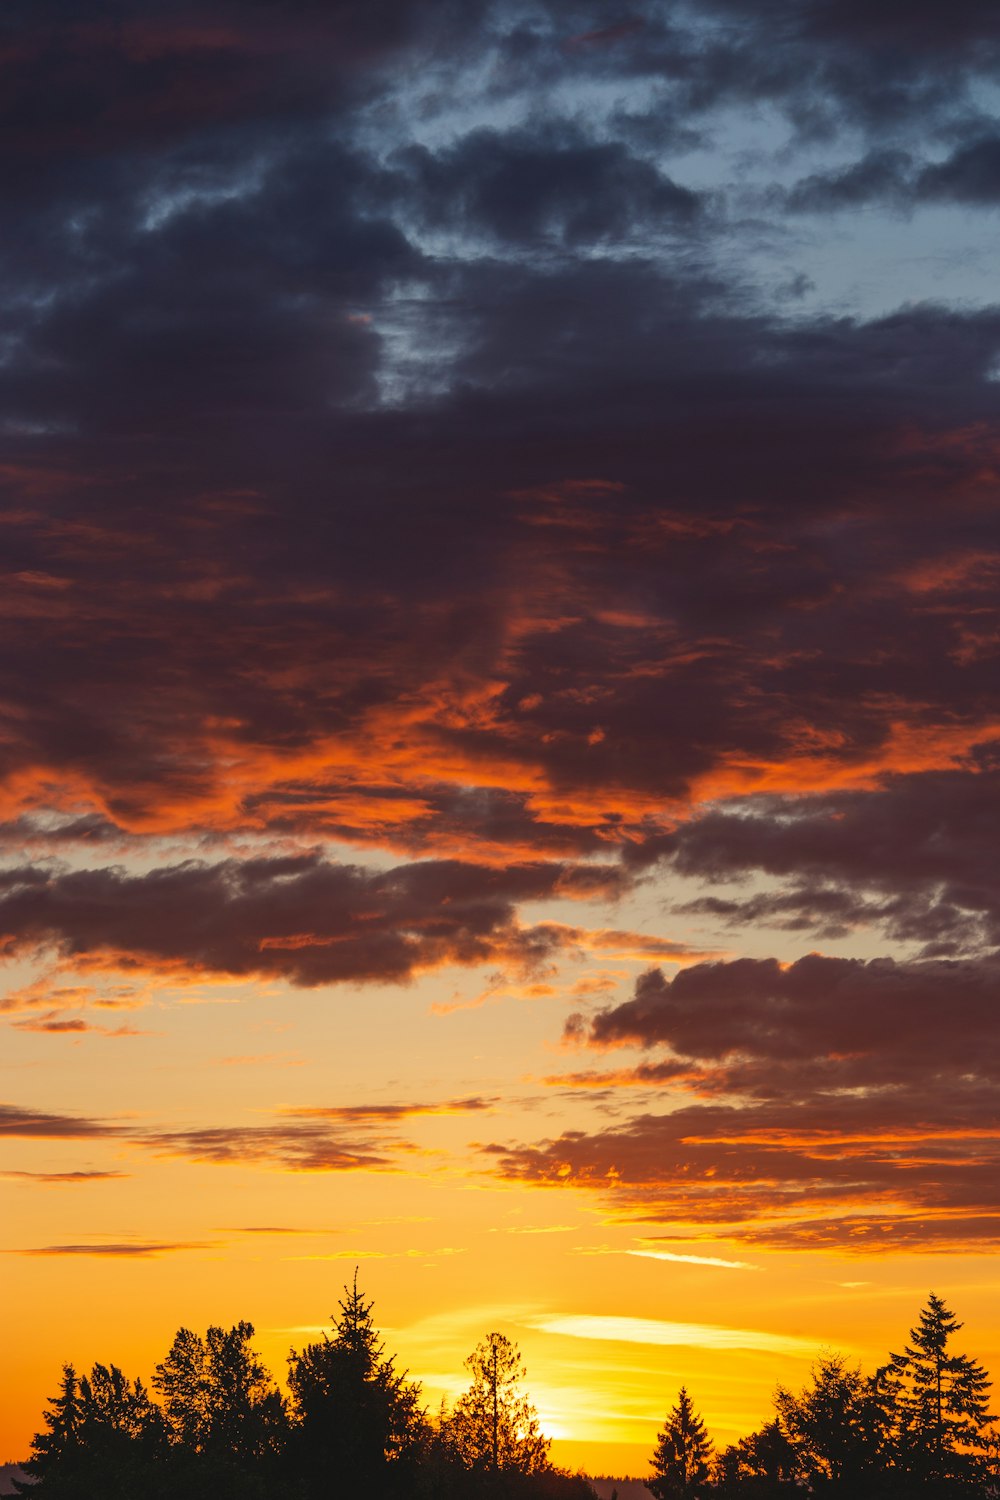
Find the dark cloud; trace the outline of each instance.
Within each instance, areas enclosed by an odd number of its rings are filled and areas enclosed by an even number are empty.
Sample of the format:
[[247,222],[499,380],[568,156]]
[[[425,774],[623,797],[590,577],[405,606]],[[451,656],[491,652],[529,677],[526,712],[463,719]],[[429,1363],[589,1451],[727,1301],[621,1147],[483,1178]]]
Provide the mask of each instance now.
[[1000,1201],[997,1194],[998,1143],[995,1090],[984,1091],[958,1088],[948,1102],[930,1109],[923,1093],[905,1090],[875,1099],[835,1095],[795,1104],[785,1100],[747,1105],[695,1105],[664,1114],[642,1114],[608,1130],[571,1132],[536,1145],[484,1147],[499,1174],[513,1180],[597,1190],[626,1217],[649,1222],[709,1225],[715,1233],[779,1247],[863,1252],[985,1247],[1000,1241]]
[[860,161],[838,172],[811,175],[797,183],[785,200],[787,208],[794,212],[828,212],[853,209],[875,201],[905,202],[911,195],[913,182],[913,163],[909,153],[885,149],[871,152]]
[[414,1117],[476,1113],[493,1109],[499,1102],[498,1098],[472,1096],[467,1098],[430,1103],[369,1103],[353,1105],[290,1109],[285,1112],[290,1116],[327,1120],[333,1122],[369,1121],[386,1123]]
[[402,1160],[415,1149],[411,1143],[393,1133],[392,1126],[413,1118],[490,1112],[496,1100],[473,1097],[429,1103],[396,1103],[288,1108],[279,1112],[280,1118],[266,1125],[143,1131],[135,1136],[135,1143],[156,1153],[220,1165],[249,1166],[271,1166],[290,1171],[325,1172],[398,1169]]
[[391,1144],[379,1139],[346,1139],[320,1124],[314,1125],[290,1123],[260,1126],[240,1127],[224,1126],[147,1132],[140,1141],[156,1154],[216,1165],[247,1167],[272,1166],[289,1171],[332,1172],[387,1169],[398,1164],[399,1143]]
[[608,239],[630,239],[689,225],[698,216],[702,196],[670,180],[647,161],[634,157],[621,142],[592,142],[579,133],[548,139],[537,131],[476,130],[464,136],[459,143],[441,154],[413,146],[402,154],[399,161],[414,183],[417,205],[425,221],[436,228],[459,225],[463,234],[487,233],[514,242],[548,238],[571,247]]
[[925,168],[919,177],[917,188],[921,197],[933,201],[947,201],[986,206],[996,205],[1000,196],[1000,136],[991,134],[959,147],[945,160]]
[[[699,1104],[503,1156],[512,1176],[626,1183],[629,1208],[729,1218],[793,1242],[884,1233],[878,1202],[894,1197],[898,1232],[916,1241],[992,1233],[995,948],[997,587],[996,307],[911,300],[893,311],[839,315],[774,301],[753,279],[765,250],[789,289],[805,287],[803,214],[937,204],[950,213],[995,202],[997,138],[978,101],[1000,58],[991,0],[763,0],[610,14],[606,5],[301,0],[287,6],[162,0],[103,19],[78,0],[9,0],[0,18],[3,345],[0,349],[4,574],[0,600],[0,815],[12,855],[0,877],[0,940],[11,957],[54,950],[62,963],[326,983],[399,982],[444,963],[530,970],[568,951],[642,946],[606,917],[597,930],[518,917],[527,902],[612,899],[665,867],[718,886],[683,904],[718,923],[770,923],[830,941],[868,925],[920,960],[736,960],[643,979],[634,998],[576,1023],[577,1039],[652,1048],[631,1086],[695,1091]],[[153,1129],[5,1108],[2,1134],[126,1140],[187,1158],[325,1171],[389,1166],[405,1148],[385,1133],[421,1107],[392,1104],[287,1115],[260,1126]],[[762,105],[768,138],[705,166],[732,119]],[[309,852],[325,840],[395,851],[389,870]],[[73,1034],[92,1027],[53,998],[27,1026]],[[792,187],[768,186],[778,158]]]
[[996,1002],[1000,965],[993,962],[928,961],[902,964],[889,959],[842,959],[813,954],[785,966],[772,959],[741,959],[692,965],[668,979],[656,968],[639,977],[633,999],[594,1014],[584,1035],[595,1046],[666,1046],[680,1058],[733,1065],[737,1076],[759,1064],[766,1089],[768,1067],[775,1067],[774,1089],[787,1068],[792,1074],[802,1064],[813,1077],[819,1070],[829,1087],[911,1084],[945,1075],[983,1078],[1000,1085],[1000,1055],[996,1035]]
[[19,1170],[4,1170],[0,1174],[4,1179],[42,1185],[84,1185],[90,1183],[122,1179],[130,1175],[122,1172],[90,1170],[54,1172]]
[[0,1104],[0,1136],[11,1137],[65,1139],[120,1136],[125,1130],[124,1126],[98,1119],[37,1111],[10,1104]]
[[35,1257],[60,1257],[93,1256],[116,1259],[141,1258],[154,1258],[164,1254],[211,1249],[216,1247],[208,1242],[109,1242],[88,1244],[59,1244],[21,1250],[12,1253]]
[[[862,926],[879,927],[897,941],[922,944],[929,956],[985,951],[1000,946],[1000,900],[992,855],[1000,823],[1000,782],[995,765],[995,747],[988,745],[962,769],[926,771],[888,777],[876,789],[833,792],[798,798],[761,796],[713,808],[650,845],[647,856],[671,858],[679,873],[712,882],[738,881],[757,872],[781,882],[781,890],[747,894],[737,889],[688,902],[686,907],[736,923],[755,922],[843,934]],[[648,857],[638,848],[634,858]]]
[[[573,895],[578,876],[575,868],[539,863],[495,869],[445,861],[428,861],[378,873],[328,862],[316,855],[211,863],[190,862],[137,876],[115,869],[59,873],[40,883],[29,869],[22,885],[13,875],[0,895],[0,929],[8,953],[54,946],[64,957],[107,964],[178,964],[189,970],[236,975],[269,975],[307,986],[344,981],[405,982],[418,971],[443,965],[502,961],[527,969],[557,951],[562,937],[557,927],[521,928],[515,915],[517,902]],[[590,871],[580,873],[580,895],[591,892]]]
[[750,959],[695,965],[668,981],[658,969],[641,976],[631,1000],[570,1022],[568,1039],[602,1049],[626,1046],[660,1049],[660,1060],[602,1075],[596,1072],[549,1081],[614,1092],[644,1090],[698,1098],[664,1113],[636,1112],[604,1129],[568,1131],[554,1141],[485,1148],[505,1177],[547,1183],[569,1183],[602,1191],[627,1215],[648,1220],[706,1223],[758,1243],[800,1248],[915,1249],[992,1243],[1000,1239],[1000,1200],[997,1196],[999,1053],[996,1046],[997,964],[865,962],[812,955],[789,965]]

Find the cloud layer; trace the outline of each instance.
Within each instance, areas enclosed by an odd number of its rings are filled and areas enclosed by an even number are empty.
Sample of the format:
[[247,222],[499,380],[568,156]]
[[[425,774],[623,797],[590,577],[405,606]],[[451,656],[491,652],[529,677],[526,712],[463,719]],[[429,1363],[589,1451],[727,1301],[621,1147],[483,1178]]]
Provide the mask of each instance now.
[[[27,1044],[136,1032],[76,1013],[98,1002],[77,979],[277,980],[308,987],[406,982],[449,965],[535,979],[569,956],[688,962],[729,947],[728,960],[641,979],[631,999],[583,1014],[570,1037],[590,1049],[642,1048],[615,1076],[658,1101],[617,1124],[501,1149],[501,1169],[521,1179],[612,1183],[629,1212],[733,1224],[763,1240],[853,1243],[991,1239],[998,902],[998,364],[991,216],[1000,198],[1000,137],[987,104],[1000,52],[987,0],[872,7],[857,0],[713,0],[613,16],[599,3],[301,0],[287,6],[159,0],[105,22],[78,0],[10,1],[0,21],[2,271],[0,697],[0,953],[58,966],[55,993],[20,981],[0,1002]],[[190,1157],[315,1167],[383,1164],[378,1141],[332,1139],[330,1122],[285,1120],[160,1139]],[[0,1130],[59,1139],[61,1115],[0,1117]],[[621,898],[648,904],[641,932],[610,908]],[[837,957],[856,940],[876,959]]]

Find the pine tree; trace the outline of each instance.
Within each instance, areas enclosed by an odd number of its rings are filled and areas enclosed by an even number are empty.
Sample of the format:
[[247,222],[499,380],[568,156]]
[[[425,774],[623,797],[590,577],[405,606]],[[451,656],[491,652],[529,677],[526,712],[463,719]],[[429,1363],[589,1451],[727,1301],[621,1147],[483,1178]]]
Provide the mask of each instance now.
[[32,1457],[24,1469],[34,1482],[22,1492],[58,1500],[91,1500],[98,1494],[102,1500],[132,1500],[140,1493],[150,1499],[165,1492],[162,1485],[166,1438],[161,1416],[139,1379],[131,1383],[115,1365],[95,1364],[89,1376],[77,1377],[71,1365],[65,1367],[61,1392],[45,1415],[48,1431],[35,1436]]
[[82,1447],[82,1419],[79,1380],[73,1365],[65,1364],[59,1394],[53,1398],[44,1413],[45,1430],[33,1436],[31,1456],[23,1467],[31,1483],[14,1480],[17,1493],[56,1493],[62,1480],[77,1471]]
[[983,1467],[982,1455],[988,1447],[987,1427],[994,1419],[988,1411],[990,1381],[984,1368],[966,1355],[949,1354],[948,1341],[962,1326],[942,1300],[931,1292],[903,1354],[892,1354],[889,1372],[897,1386],[897,1446],[900,1465],[916,1479],[973,1483]]
[[502,1472],[529,1475],[543,1473],[551,1467],[548,1455],[551,1442],[540,1433],[536,1411],[519,1387],[525,1373],[518,1347],[501,1333],[491,1331],[464,1363],[473,1376],[469,1390],[458,1400],[447,1422],[447,1439],[463,1466],[494,1474]]
[[658,1438],[652,1461],[653,1477],[646,1481],[647,1488],[660,1500],[681,1500],[698,1495],[708,1479],[713,1449],[700,1415],[696,1414],[686,1388],[681,1387],[676,1405],[669,1414]]
[[395,1368],[394,1358],[387,1357],[372,1318],[373,1303],[358,1291],[356,1274],[352,1287],[345,1287],[332,1335],[289,1355],[289,1383],[295,1432],[295,1466],[307,1496],[328,1496],[334,1483],[342,1485],[345,1492],[374,1496],[405,1491],[415,1462],[421,1456],[427,1437],[427,1424],[420,1402],[420,1389]]
[[855,1499],[878,1492],[883,1483],[889,1434],[883,1397],[877,1383],[863,1376],[859,1368],[850,1366],[841,1354],[827,1354],[814,1365],[811,1383],[796,1395],[779,1385],[774,1398],[782,1430],[794,1450],[797,1473],[812,1489],[819,1485],[827,1492]]

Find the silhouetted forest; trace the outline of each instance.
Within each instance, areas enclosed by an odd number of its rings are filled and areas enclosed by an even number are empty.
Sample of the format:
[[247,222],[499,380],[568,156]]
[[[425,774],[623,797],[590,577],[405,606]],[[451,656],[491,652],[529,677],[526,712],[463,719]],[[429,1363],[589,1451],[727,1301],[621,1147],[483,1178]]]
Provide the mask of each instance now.
[[[88,1376],[67,1365],[17,1486],[18,1493],[62,1500],[347,1500],[423,1500],[596,1500],[589,1481],[556,1468],[523,1383],[526,1375],[516,1344],[491,1331],[465,1362],[470,1386],[452,1407],[428,1414],[419,1389],[387,1354],[355,1277],[321,1341],[290,1352],[285,1396],[251,1346],[252,1324],[209,1328],[204,1336],[182,1327],[152,1376],[151,1391],[113,1365],[95,1364]],[[687,1389],[682,1387],[657,1437],[645,1483],[657,1500],[753,1500],[810,1495],[872,1500],[1000,1496],[1000,1465],[985,1369],[950,1345],[961,1326],[941,1299],[931,1294],[903,1350],[869,1376],[835,1353],[821,1357],[802,1391],[776,1388],[773,1417],[757,1431],[717,1454]]]

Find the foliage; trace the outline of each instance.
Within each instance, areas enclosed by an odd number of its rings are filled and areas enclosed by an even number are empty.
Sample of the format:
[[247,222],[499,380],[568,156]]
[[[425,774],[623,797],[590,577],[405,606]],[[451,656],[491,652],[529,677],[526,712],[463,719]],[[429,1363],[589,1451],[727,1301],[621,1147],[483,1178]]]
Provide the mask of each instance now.
[[797,1395],[780,1386],[774,1396],[780,1427],[794,1452],[795,1471],[811,1491],[859,1498],[870,1494],[880,1481],[889,1460],[890,1442],[887,1413],[876,1385],[856,1368],[848,1365],[842,1355],[828,1354],[813,1367],[811,1383]]
[[468,1391],[460,1398],[445,1425],[446,1440],[463,1467],[493,1473],[506,1472],[534,1475],[550,1468],[548,1439],[540,1434],[536,1411],[519,1389],[525,1373],[518,1348],[500,1332],[490,1332],[465,1362],[473,1378]]
[[249,1343],[255,1330],[249,1322],[240,1322],[228,1330],[215,1326],[209,1327],[204,1339],[185,1328],[180,1329],[166,1358],[154,1368],[153,1385],[162,1398],[163,1413],[171,1441],[197,1454],[226,1456],[238,1464],[253,1465],[280,1451],[285,1436],[286,1418],[284,1403],[267,1370]]
[[159,1493],[157,1481],[162,1478],[166,1439],[162,1417],[139,1380],[130,1383],[116,1365],[95,1364],[89,1376],[78,1377],[72,1365],[64,1366],[62,1386],[45,1414],[47,1431],[34,1436],[32,1457],[24,1467],[32,1483],[26,1486],[15,1480],[17,1491],[76,1500],[89,1500],[97,1492],[106,1500],[131,1500],[141,1489],[152,1495]]
[[[344,1292],[331,1334],[290,1355],[287,1404],[251,1345],[252,1325],[210,1326],[204,1337],[182,1327],[151,1382],[159,1401],[114,1365],[95,1364],[86,1376],[67,1363],[15,1490],[45,1500],[329,1500],[596,1500],[587,1480],[554,1469],[533,1407],[520,1388],[525,1374],[518,1348],[500,1333],[490,1333],[466,1361],[472,1384],[453,1409],[431,1424],[422,1408],[419,1388],[388,1358],[356,1279]],[[836,1353],[820,1358],[801,1392],[777,1388],[774,1419],[724,1451],[710,1468],[712,1445],[684,1387],[659,1434],[647,1487],[658,1500],[792,1500],[792,1496],[853,1500],[995,1500],[1000,1494],[1000,1440],[988,1425],[988,1376],[971,1357],[952,1352],[951,1341],[962,1325],[933,1293],[903,1351],[869,1378]]]
[[393,1358],[387,1358],[371,1317],[372,1305],[358,1290],[356,1276],[352,1288],[346,1288],[332,1336],[289,1355],[289,1382],[294,1426],[293,1465],[307,1496],[328,1494],[331,1474],[337,1474],[348,1488],[369,1496],[407,1491],[414,1467],[427,1446],[429,1430],[420,1402],[420,1389],[396,1371]]
[[931,1293],[903,1353],[891,1355],[889,1374],[894,1384],[899,1465],[915,1481],[929,1481],[957,1490],[976,1482],[984,1467],[982,1456],[989,1447],[988,1425],[995,1419],[988,1411],[989,1379],[984,1368],[968,1356],[949,1353],[949,1340],[962,1326],[940,1298]]
[[754,1497],[758,1500],[769,1500],[789,1494],[793,1486],[798,1490],[796,1478],[798,1470],[796,1449],[776,1418],[725,1450],[717,1460],[714,1473],[715,1492],[721,1497],[740,1496]]
[[709,1477],[712,1448],[702,1418],[695,1412],[686,1388],[681,1386],[677,1401],[659,1434],[652,1461],[653,1476],[646,1484],[657,1500],[680,1500],[700,1494]]

